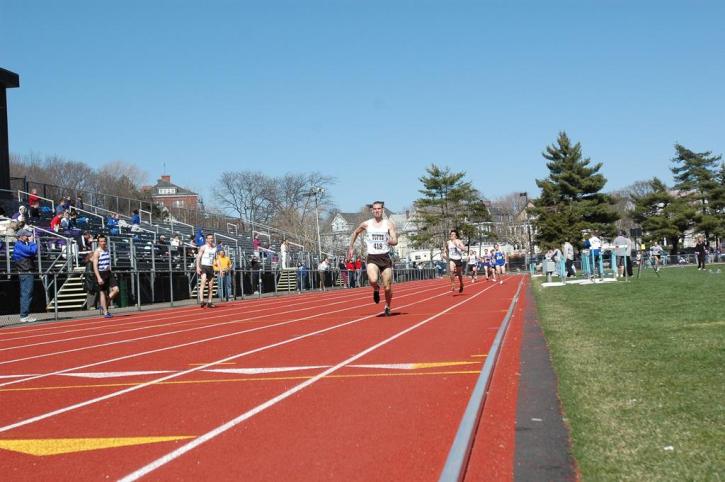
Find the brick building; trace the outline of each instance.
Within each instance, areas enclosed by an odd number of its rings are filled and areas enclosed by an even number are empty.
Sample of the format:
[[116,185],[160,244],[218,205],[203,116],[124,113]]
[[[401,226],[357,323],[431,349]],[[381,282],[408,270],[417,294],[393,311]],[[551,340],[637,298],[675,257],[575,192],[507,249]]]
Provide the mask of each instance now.
[[154,186],[151,187],[152,193],[152,200],[155,204],[164,206],[168,208],[176,208],[197,209],[199,206],[199,195],[189,190],[176,185],[171,182],[171,176],[167,175],[162,175]]

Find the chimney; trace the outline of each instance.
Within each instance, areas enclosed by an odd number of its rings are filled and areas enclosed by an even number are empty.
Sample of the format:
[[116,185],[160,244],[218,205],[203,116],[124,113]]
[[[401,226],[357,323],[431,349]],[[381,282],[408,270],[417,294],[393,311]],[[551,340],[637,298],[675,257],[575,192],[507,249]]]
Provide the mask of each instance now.
[[407,210],[405,212],[406,219],[408,219],[410,216],[410,212],[411,211]]
[[161,178],[162,181],[169,182],[170,184],[171,180],[171,176],[169,175],[162,175]]

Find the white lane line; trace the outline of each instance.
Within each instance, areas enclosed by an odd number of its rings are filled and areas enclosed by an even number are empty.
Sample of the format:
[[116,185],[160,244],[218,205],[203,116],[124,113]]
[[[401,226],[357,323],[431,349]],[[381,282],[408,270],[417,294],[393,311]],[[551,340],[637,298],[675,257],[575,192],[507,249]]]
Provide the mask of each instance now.
[[[95,330],[153,321],[172,319],[188,315],[198,314],[198,306],[192,306],[143,312],[127,312],[111,320],[87,318],[79,320],[66,320],[44,323],[43,327],[33,328],[28,327],[12,332],[0,331],[0,335],[36,333],[31,335],[8,338],[0,338],[0,343],[14,340],[18,340],[89,330]],[[295,301],[298,306],[322,301],[332,298],[336,299],[359,296],[364,290],[354,289],[341,292],[309,293],[273,298],[238,300],[232,303],[230,308],[224,308],[225,313],[243,311],[261,306],[265,309],[275,309],[281,306],[286,306]],[[408,291],[412,285],[427,284],[430,280],[407,282],[401,285],[404,291]],[[127,317],[133,318],[133,321],[125,322]],[[160,316],[160,311],[164,313]]]
[[[294,319],[234,332],[179,344],[138,353],[134,353],[110,359],[55,371],[32,376],[28,378],[2,383],[0,383],[0,387],[6,386],[61,374],[114,362],[175,349],[221,339],[252,332],[259,331],[286,325],[315,318],[321,315],[319,313],[301,318]],[[349,306],[349,307],[323,313],[325,315],[338,313],[356,308],[358,306]],[[434,287],[411,294],[399,296],[398,299],[403,298],[417,294],[441,288]],[[231,323],[237,323],[235,321],[224,323],[220,323],[212,326],[219,326]],[[180,332],[190,330],[177,330]]]
[[[201,370],[202,372],[228,374],[250,375],[298,371],[327,368],[333,365],[310,365],[308,366],[268,367],[252,368],[231,368],[209,369]],[[427,368],[476,364],[476,361],[458,361],[456,362],[429,362],[407,363],[373,364],[357,364],[347,366],[350,368],[373,369],[408,370],[413,370]],[[141,371],[88,372],[81,372],[61,373],[57,376],[97,379],[174,373],[179,370],[143,370]],[[36,374],[22,374],[16,375],[0,376],[0,378],[11,378],[36,376]]]
[[[73,337],[56,339],[33,343],[0,348],[0,352],[64,342],[82,339],[92,338],[162,327],[194,322],[199,315],[199,310],[197,307],[193,312],[175,313],[165,316],[158,316],[148,319],[131,321],[114,325],[110,328],[126,326],[163,320],[163,324],[151,325],[115,331],[91,334]],[[289,299],[287,303],[281,303],[270,306],[256,304],[262,308],[250,310],[251,306],[237,306],[232,309],[221,309],[216,315],[205,316],[204,320],[226,317],[232,314],[249,314],[276,310],[281,306],[289,306]],[[305,300],[295,304],[299,310],[314,309],[319,306],[315,301]],[[361,293],[357,293],[334,298],[340,302],[358,297]],[[97,326],[85,329],[71,330],[67,332],[72,332],[105,329],[110,326]],[[31,336],[36,337],[64,334],[66,332],[58,332]],[[407,293],[414,288],[402,290]],[[31,337],[20,337],[14,339],[26,339]],[[308,304],[313,305],[304,308],[300,307]],[[191,317],[188,319],[179,319],[183,317]],[[0,342],[9,341],[7,339]]]
[[[230,321],[213,323],[196,327],[160,333],[152,335],[120,340],[64,350],[8,360],[0,362],[0,366],[30,360],[99,348],[138,341],[162,337],[180,333],[185,333],[244,322],[257,321],[270,317],[302,311],[306,311],[312,308],[299,308],[262,315],[249,318],[236,319]],[[317,306],[317,309],[350,302],[356,300],[348,300],[344,300]],[[331,313],[357,308],[353,305],[340,310]],[[218,317],[226,315],[223,314],[205,318],[204,320]],[[423,291],[430,291],[439,288],[435,287]],[[408,294],[397,297],[400,298],[412,295]],[[421,292],[417,289],[413,294]],[[321,316],[325,314],[322,313],[314,316]],[[0,384],[1,387],[7,384]],[[365,298],[360,298],[361,302]]]
[[[123,360],[161,352],[221,339],[229,337],[267,329],[307,320],[322,316],[319,314],[315,314],[306,317],[298,318],[281,322],[248,329],[184,343],[147,351],[136,353],[92,363],[47,373],[37,375],[23,379],[0,383],[0,387],[17,384],[50,376],[61,374]],[[327,315],[346,311],[357,308],[357,306],[352,306],[331,311],[325,311],[322,315]],[[434,287],[411,294],[399,296],[398,299],[441,288]],[[206,367],[220,363],[217,361],[210,364],[199,365],[202,367]]]
[[[215,365],[233,360],[269,349],[289,344],[304,339],[354,324],[367,319],[379,317],[379,312],[361,317],[326,328],[291,338],[234,355],[212,362],[136,385],[92,399],[84,401],[14,423],[0,428],[0,433],[4,432],[74,410],[125,394],[181,376],[203,370]],[[441,296],[450,296],[450,291],[446,290],[442,293],[425,299],[404,305],[400,305],[396,309],[403,308],[428,301]]]
[[[332,367],[276,396],[201,436],[120,479],[119,482],[132,482],[157,469],[219,435],[229,430],[244,421],[269,408],[349,364],[406,334],[422,326],[448,312],[474,299],[489,289],[493,288],[495,285],[489,287],[462,301],[453,305],[438,313],[352,356]],[[446,294],[451,293],[447,290]]]
[[131,376],[147,375],[156,374],[172,373],[175,371],[169,370],[158,370],[156,371],[138,371],[116,372],[100,372],[70,373],[59,374],[62,376],[71,377],[100,379],[103,378],[126,377]]

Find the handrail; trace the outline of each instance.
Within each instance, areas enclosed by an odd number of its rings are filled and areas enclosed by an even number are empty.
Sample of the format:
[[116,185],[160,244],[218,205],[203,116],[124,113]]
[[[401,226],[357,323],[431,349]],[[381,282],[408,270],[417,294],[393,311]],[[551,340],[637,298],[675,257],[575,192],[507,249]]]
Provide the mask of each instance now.
[[238,239],[233,238],[229,236],[224,235],[219,233],[214,232],[213,235],[215,238],[215,243],[216,241],[216,237],[219,237],[233,241],[237,246],[239,243]]
[[[65,241],[65,245],[67,261],[68,265],[68,272],[72,271],[73,265],[73,260],[70,254],[72,254],[71,247],[73,241],[71,238],[60,235],[59,234],[49,230],[35,226],[32,226],[34,236],[35,235],[35,231],[39,231],[48,235],[54,236],[61,239]],[[50,265],[45,272],[46,276],[50,271],[55,265],[57,261],[62,257],[62,252],[56,258]],[[38,254],[40,260],[40,252],[41,254],[40,244],[38,244]],[[77,256],[77,252],[76,250],[75,258],[76,264],[78,264]],[[39,271],[43,271],[39,261]]]
[[119,217],[124,218],[129,221],[130,221],[130,216],[118,213],[119,212],[109,210],[104,208],[88,204],[85,205],[89,207],[90,208],[92,208],[97,211],[100,210],[100,211],[108,213],[112,215],[118,215]]
[[149,218],[149,219],[148,223],[153,225],[152,213],[151,211],[147,211],[140,208],[139,209],[139,214],[148,214]]
[[105,228],[105,219],[103,216],[96,213],[93,213],[84,209],[79,208],[74,206],[71,207],[76,211],[84,213],[97,217],[101,219],[102,227],[103,228]]
[[235,228],[233,234],[238,237],[239,235],[239,229],[238,225],[228,222],[226,223],[227,231],[230,235],[231,233],[230,226]]
[[269,232],[265,232],[254,230],[252,232],[252,236],[254,236],[256,234],[260,234],[268,237],[268,238],[271,242],[271,235]]
[[[40,196],[36,194],[34,194],[34,195],[40,199],[45,200],[50,202],[53,212],[55,212],[55,202],[51,199]],[[18,190],[18,202],[21,202],[21,194],[25,194],[29,196],[33,194],[24,191]]]
[[288,240],[287,241],[288,244],[300,247],[303,251],[304,250],[304,246],[300,244],[292,242]]

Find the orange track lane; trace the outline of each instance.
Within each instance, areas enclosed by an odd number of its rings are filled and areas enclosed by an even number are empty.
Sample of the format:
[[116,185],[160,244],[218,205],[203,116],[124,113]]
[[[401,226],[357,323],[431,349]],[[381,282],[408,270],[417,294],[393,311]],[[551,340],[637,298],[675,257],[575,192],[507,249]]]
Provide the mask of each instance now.
[[[184,308],[116,318],[112,323],[60,323],[1,333],[0,350],[0,375],[22,375],[26,378],[0,378],[0,394],[4,409],[0,417],[0,469],[7,480],[118,479],[155,462],[146,479],[299,480],[437,479],[484,357],[508,308],[520,278],[511,277],[504,284],[468,283],[464,295],[450,294],[446,280],[396,284],[393,317],[378,317],[382,305],[372,305],[369,288],[268,300],[233,303],[215,311]],[[9,440],[26,440],[24,450],[39,450],[40,439],[116,439],[154,436],[185,436],[189,438],[81,451],[76,448],[58,455],[31,455],[13,450]],[[80,378],[51,374],[63,370],[87,373],[157,371],[164,373],[114,375],[108,378]],[[217,372],[208,370],[240,370],[253,368],[267,370],[261,373]],[[188,444],[200,444],[175,457],[171,452]],[[234,419],[241,419],[226,430],[218,429]],[[58,442],[49,445],[62,450],[68,443]],[[122,341],[147,335],[159,335],[128,342]],[[203,326],[199,331],[170,332]],[[294,367],[287,371],[269,372],[279,367]],[[200,366],[222,360],[224,364]]]

